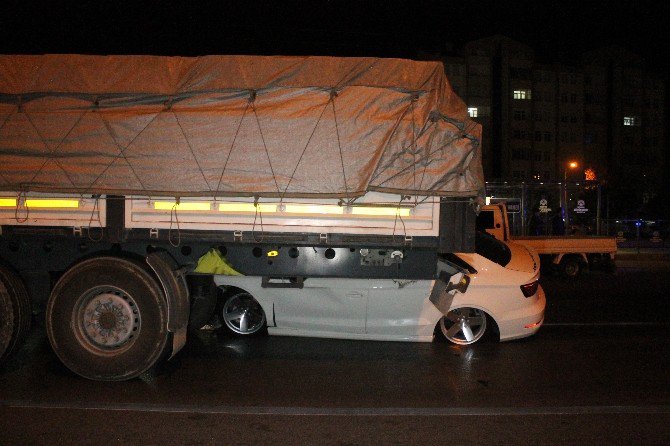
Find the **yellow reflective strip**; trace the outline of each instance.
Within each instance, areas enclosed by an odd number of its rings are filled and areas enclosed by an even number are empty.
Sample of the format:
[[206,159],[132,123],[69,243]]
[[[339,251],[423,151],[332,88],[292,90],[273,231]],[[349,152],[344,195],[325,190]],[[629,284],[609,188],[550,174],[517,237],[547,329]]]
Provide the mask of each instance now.
[[26,206],[29,208],[79,208],[79,200],[75,199],[42,199],[32,198],[30,199],[26,199]]
[[335,205],[313,205],[291,204],[287,204],[285,210],[286,213],[316,214],[343,214],[343,207]]
[[[209,202],[182,202],[176,206],[176,210],[181,211],[207,211],[211,210],[211,206]],[[163,201],[158,201],[154,203],[154,210],[171,210],[175,207],[175,202]]]
[[0,207],[16,207],[16,199],[14,198],[0,198]]
[[269,257],[275,257],[279,254],[277,250],[272,250],[267,253],[268,258]]
[[367,216],[384,216],[395,217],[397,214],[401,217],[410,217],[410,208],[398,208],[376,207],[352,207],[352,214],[356,215]]
[[[253,203],[220,203],[218,211],[223,212],[252,213],[256,213],[256,208]],[[276,212],[276,204],[258,204],[258,210],[263,213],[272,213]]]

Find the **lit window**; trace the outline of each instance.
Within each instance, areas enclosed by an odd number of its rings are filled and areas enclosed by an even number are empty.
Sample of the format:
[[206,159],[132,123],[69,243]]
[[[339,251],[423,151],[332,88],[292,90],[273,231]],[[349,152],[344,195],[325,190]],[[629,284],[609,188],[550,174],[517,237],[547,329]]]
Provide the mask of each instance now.
[[641,120],[639,116],[624,116],[623,121],[623,125],[626,126],[640,126],[641,124]]
[[527,89],[529,90],[514,90],[513,93],[513,97],[514,99],[523,100],[530,100],[531,98],[531,90]]
[[468,107],[468,115],[471,117],[477,117],[478,115],[478,108],[476,107]]

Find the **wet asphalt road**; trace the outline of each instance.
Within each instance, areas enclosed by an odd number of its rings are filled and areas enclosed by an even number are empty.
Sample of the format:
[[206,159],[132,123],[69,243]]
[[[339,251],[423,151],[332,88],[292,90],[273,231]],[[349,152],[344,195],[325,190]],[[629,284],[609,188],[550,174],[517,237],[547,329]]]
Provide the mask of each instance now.
[[123,383],[100,383],[77,378],[61,366],[51,351],[43,331],[38,328],[18,355],[0,369],[0,444],[438,444],[670,444],[670,268],[650,269],[645,264],[627,263],[615,276],[594,272],[572,281],[549,276],[542,279],[548,298],[546,324],[536,336],[525,340],[460,347],[440,343],[432,344],[345,341],[275,337],[238,340],[208,332],[200,332],[174,360],[140,379]]

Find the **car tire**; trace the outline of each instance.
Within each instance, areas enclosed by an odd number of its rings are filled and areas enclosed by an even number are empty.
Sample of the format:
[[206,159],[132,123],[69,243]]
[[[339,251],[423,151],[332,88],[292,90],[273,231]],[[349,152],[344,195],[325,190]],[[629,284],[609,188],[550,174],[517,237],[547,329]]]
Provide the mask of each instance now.
[[570,256],[571,257],[564,257],[561,262],[561,272],[565,277],[569,278],[573,278],[578,277],[581,272],[582,268],[581,262],[578,258]]
[[227,332],[235,336],[250,336],[263,334],[267,332],[266,316],[260,304],[252,295],[244,291],[238,290],[233,292],[225,293],[223,303],[219,315],[222,325]]
[[29,296],[25,287],[21,279],[15,273],[0,265],[0,361],[4,360],[12,354],[19,348],[26,336],[30,328],[32,314]]
[[161,287],[151,274],[141,265],[130,260],[112,257],[99,257],[84,261],[67,270],[54,287],[48,302],[46,312],[46,327],[49,340],[56,354],[65,366],[80,376],[93,380],[116,381],[127,380],[139,376],[153,367],[166,351],[169,335],[167,328],[167,304]]
[[441,318],[438,324],[437,331],[442,338],[452,343],[459,345],[470,345],[482,340],[488,332],[489,322],[489,317],[486,312],[477,308],[469,307],[464,307],[450,310],[447,314]]

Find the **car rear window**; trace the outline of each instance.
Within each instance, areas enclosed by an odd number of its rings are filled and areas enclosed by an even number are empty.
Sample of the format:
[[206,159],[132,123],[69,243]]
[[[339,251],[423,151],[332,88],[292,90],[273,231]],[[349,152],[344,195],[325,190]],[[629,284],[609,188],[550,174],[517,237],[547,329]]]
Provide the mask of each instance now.
[[486,232],[476,231],[475,234],[475,252],[489,260],[505,267],[511,260],[511,251],[507,245]]

